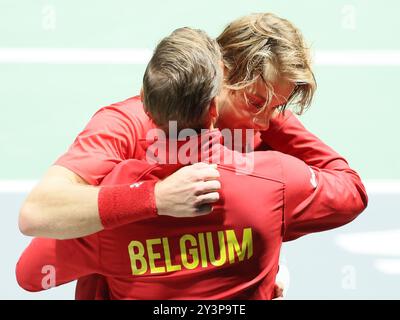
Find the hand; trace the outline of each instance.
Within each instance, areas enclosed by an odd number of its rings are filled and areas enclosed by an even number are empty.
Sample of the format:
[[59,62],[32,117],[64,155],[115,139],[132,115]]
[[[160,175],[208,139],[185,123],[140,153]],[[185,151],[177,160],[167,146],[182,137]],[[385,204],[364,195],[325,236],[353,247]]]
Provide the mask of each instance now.
[[283,300],[284,298],[283,294],[284,290],[284,286],[282,282],[277,281],[274,286],[274,296],[272,300]]
[[211,165],[204,163],[197,163],[182,168],[162,181],[158,182],[155,186],[155,196],[158,215],[164,215],[176,217],[195,217],[208,214],[212,212],[212,203],[219,201],[219,193],[217,192],[221,187],[221,183],[216,179],[220,177],[216,165]]

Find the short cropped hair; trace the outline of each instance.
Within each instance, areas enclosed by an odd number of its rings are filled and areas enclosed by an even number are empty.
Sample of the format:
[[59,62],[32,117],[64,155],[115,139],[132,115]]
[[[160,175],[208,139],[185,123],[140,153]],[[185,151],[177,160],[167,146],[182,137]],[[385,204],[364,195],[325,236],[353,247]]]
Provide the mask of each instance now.
[[143,80],[144,110],[148,112],[155,124],[166,131],[169,121],[177,121],[178,130],[189,128],[197,130],[207,127],[206,116],[211,100],[218,95],[222,85],[223,73],[221,66],[222,59],[219,47],[216,41],[212,39],[203,31],[186,27],[177,29],[159,43],[155,49],[152,57],[146,68]]

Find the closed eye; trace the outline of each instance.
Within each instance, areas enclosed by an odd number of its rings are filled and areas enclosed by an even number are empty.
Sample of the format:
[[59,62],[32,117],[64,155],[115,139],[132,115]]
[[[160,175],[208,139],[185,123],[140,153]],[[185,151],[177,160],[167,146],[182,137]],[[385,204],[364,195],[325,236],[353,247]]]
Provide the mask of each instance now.
[[253,107],[254,109],[258,111],[265,107],[266,99],[260,97],[256,95],[250,93],[246,93],[245,96],[247,102],[249,106]]

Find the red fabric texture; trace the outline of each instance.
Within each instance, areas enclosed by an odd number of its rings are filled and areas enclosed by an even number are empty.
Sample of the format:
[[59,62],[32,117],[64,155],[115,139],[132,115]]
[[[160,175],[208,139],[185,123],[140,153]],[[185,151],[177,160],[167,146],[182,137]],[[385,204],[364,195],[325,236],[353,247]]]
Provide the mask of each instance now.
[[157,216],[156,206],[154,196],[154,188],[156,181],[142,181],[129,185],[122,185],[102,186],[99,192],[98,201],[99,214],[102,224],[105,229],[113,228],[137,221]]

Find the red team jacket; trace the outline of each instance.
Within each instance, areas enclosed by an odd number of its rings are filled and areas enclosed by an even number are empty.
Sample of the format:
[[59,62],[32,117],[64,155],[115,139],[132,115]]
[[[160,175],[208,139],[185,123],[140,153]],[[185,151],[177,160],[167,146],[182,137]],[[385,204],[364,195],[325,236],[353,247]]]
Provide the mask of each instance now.
[[[271,299],[278,267],[279,255],[282,242],[295,239],[306,234],[336,228],[349,222],[367,207],[367,194],[359,176],[348,165],[346,160],[305,129],[299,121],[289,111],[278,117],[268,131],[262,133],[261,137],[274,151],[259,151],[241,156],[223,146],[220,132],[214,129],[206,134],[211,141],[211,153],[205,140],[192,139],[188,142],[199,147],[199,154],[218,165],[222,187],[220,192],[221,198],[210,215],[193,218],[178,218],[162,216],[141,221],[110,230],[105,230],[83,238],[67,240],[35,238],[21,256],[16,269],[17,280],[20,286],[30,291],[43,290],[44,266],[55,266],[55,284],[59,285],[92,274],[100,274],[106,277],[110,299]],[[149,179],[164,179],[183,165],[150,164],[145,161],[131,160],[120,161],[102,181],[101,185],[130,184],[132,188],[140,188],[140,182]],[[136,144],[131,151],[142,152],[142,160],[146,146],[144,135],[135,133],[141,144]],[[241,165],[244,159],[251,161],[253,167],[249,170]],[[142,125],[143,133],[153,126],[147,122],[147,127]],[[129,102],[139,103],[136,97]]]

